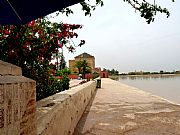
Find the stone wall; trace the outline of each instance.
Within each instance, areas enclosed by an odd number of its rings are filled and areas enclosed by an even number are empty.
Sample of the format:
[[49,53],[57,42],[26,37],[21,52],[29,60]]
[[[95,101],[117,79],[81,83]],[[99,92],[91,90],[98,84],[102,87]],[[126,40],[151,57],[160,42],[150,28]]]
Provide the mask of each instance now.
[[36,91],[35,87],[36,87],[35,81],[22,76],[22,72],[20,68],[14,65],[1,61],[0,62],[0,135],[61,135],[69,135],[73,134],[74,128],[75,128],[85,109],[96,89],[96,81],[90,81],[86,83],[76,87],[74,87],[66,91],[61,92],[49,97],[37,102],[38,106],[37,108],[36,104]]
[[78,72],[77,68],[75,66],[75,60],[69,60],[69,69],[74,72],[76,72],[74,71]]
[[91,98],[93,94],[96,89],[96,82],[94,81],[90,81],[82,85],[78,86],[66,91],[61,92],[45,99],[38,101],[37,106],[37,127],[38,135],[69,135],[73,134],[75,128],[85,109]]
[[18,67],[8,63],[1,61],[0,62],[0,135],[35,135],[37,134],[36,125],[36,109],[35,88],[35,81],[32,80],[21,76],[22,74],[21,68]]

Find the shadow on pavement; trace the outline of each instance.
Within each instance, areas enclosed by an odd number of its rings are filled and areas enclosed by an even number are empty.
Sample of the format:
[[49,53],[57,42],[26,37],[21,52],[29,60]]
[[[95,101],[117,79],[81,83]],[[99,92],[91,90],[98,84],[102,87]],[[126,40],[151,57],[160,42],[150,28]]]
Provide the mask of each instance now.
[[76,126],[75,130],[74,131],[73,135],[83,135],[82,130],[83,132],[83,128],[85,124],[87,117],[90,111],[90,109],[94,100],[95,97],[98,90],[99,90],[101,89],[96,89],[93,95],[86,108],[78,123]]

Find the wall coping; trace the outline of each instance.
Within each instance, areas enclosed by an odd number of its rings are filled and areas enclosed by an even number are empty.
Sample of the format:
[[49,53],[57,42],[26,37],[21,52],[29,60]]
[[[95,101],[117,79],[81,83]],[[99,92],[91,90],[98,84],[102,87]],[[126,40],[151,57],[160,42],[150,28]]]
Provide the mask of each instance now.
[[9,76],[0,76],[0,84],[7,83],[17,83],[30,82],[34,82],[35,84],[35,81],[31,79],[27,78],[23,76],[13,76],[7,75]]
[[1,60],[0,61],[0,75],[2,76],[6,75],[21,76],[22,75],[22,71],[21,68],[15,65],[5,62]]

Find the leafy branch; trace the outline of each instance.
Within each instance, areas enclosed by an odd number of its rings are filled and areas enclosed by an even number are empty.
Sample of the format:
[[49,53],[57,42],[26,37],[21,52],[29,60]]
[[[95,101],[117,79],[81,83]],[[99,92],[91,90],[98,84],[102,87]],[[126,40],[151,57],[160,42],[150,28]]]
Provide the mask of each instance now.
[[[124,0],[122,1],[126,2],[132,6],[135,10],[135,11],[139,11],[140,12],[140,16],[144,18],[145,18],[146,22],[149,24],[155,20],[155,16],[157,13],[158,12],[166,14],[167,18],[170,16],[170,13],[167,8],[163,8],[155,3],[155,0],[154,1],[154,3],[150,3],[145,0],[141,0],[143,1],[141,3],[140,0]],[[85,13],[85,16],[89,15],[90,17],[92,12],[93,11],[99,6],[101,6],[101,8],[104,4],[103,0],[96,0],[96,2],[93,6],[90,2],[90,0],[85,1],[81,2],[80,3],[81,7],[82,5],[82,9]],[[66,13],[67,17],[70,13],[71,14],[74,12],[71,9],[67,8],[66,8],[62,10],[61,9],[61,13]],[[174,0],[171,1],[174,2]]]
[[167,10],[169,9],[163,8],[162,7],[157,5],[156,3],[155,5],[155,0],[154,1],[154,3],[152,4],[148,2],[145,0],[144,0],[141,2],[140,2],[136,0],[124,0],[124,2],[128,2],[134,9],[140,12],[141,17],[145,18],[147,23],[149,24],[154,21],[155,17],[155,15],[158,13],[156,12],[165,13],[168,19],[169,15],[170,17],[170,12]]

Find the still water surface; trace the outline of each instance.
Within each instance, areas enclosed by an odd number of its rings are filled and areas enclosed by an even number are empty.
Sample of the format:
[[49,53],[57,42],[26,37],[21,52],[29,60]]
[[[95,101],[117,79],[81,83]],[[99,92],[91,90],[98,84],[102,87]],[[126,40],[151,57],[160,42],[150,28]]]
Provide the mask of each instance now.
[[145,91],[149,92],[153,94],[167,99],[176,103],[180,104],[180,75],[178,76],[170,76],[166,75],[164,76],[160,75],[158,76],[120,76],[118,80],[121,82],[131,86],[136,87]]

